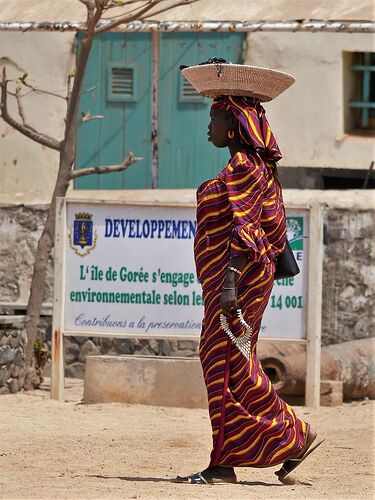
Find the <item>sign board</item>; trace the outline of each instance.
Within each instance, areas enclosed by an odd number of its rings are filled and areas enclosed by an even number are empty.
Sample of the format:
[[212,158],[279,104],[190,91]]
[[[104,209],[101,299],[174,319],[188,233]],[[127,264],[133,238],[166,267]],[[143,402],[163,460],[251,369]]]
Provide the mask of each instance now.
[[[72,202],[67,204],[65,254],[65,290],[64,331],[81,335],[99,333],[103,336],[117,333],[148,337],[160,337],[199,336],[203,314],[203,303],[201,287],[196,277],[193,255],[193,243],[196,225],[194,207],[164,207],[107,205],[93,203],[84,205]],[[306,338],[306,303],[308,251],[308,211],[293,211],[287,218],[288,237],[302,272],[294,278],[276,281],[262,327],[262,336],[273,338]]]
[[201,289],[196,277],[193,255],[193,244],[196,225],[194,208],[104,205],[90,204],[85,206],[83,212],[78,204],[71,203],[67,208],[67,220],[65,310],[65,330],[73,332],[128,333],[134,336],[143,335],[149,337],[163,335],[199,335],[203,315]]
[[[55,286],[54,293],[52,378],[63,380],[63,335],[67,336],[198,339],[203,317],[203,304],[201,287],[196,277],[193,255],[193,246],[196,227],[195,207],[192,203],[180,206],[164,204],[112,202],[108,200],[96,200],[58,199],[55,246]],[[322,259],[322,210],[320,206],[288,208],[287,234],[301,271],[295,278],[276,281],[262,325],[261,338],[300,341],[307,341],[308,350],[313,349],[311,372],[315,378],[320,368],[317,363],[320,346],[321,275]]]

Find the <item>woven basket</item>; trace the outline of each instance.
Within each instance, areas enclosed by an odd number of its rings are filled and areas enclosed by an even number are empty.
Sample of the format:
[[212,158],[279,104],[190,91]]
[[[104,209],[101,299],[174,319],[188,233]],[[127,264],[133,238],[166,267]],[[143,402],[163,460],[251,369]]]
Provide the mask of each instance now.
[[181,70],[183,75],[199,93],[210,98],[214,98],[221,95],[248,96],[256,98],[263,102],[269,101],[275,98],[290,87],[296,81],[293,76],[283,72],[271,69],[248,65],[230,64],[218,64],[205,64],[187,67]]

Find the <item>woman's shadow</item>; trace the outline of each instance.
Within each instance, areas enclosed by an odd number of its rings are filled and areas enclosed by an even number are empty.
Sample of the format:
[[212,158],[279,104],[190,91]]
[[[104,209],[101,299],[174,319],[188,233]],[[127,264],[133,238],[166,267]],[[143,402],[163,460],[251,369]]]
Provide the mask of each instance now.
[[[165,482],[177,484],[185,484],[177,481],[173,478],[154,477],[124,476],[116,476],[94,475],[88,475],[87,477],[91,477],[101,479],[117,479],[130,482]],[[276,482],[252,481],[245,481],[241,480],[237,481],[237,485],[255,486],[274,487],[292,485],[296,484],[306,486],[311,486],[313,483],[298,481],[288,477],[288,482],[286,479],[282,482]]]

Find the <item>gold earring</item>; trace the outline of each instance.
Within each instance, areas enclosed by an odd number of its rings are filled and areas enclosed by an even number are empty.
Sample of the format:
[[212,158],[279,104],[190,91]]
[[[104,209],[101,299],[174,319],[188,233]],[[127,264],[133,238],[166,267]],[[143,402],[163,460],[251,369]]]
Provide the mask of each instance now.
[[233,139],[234,137],[234,130],[229,130],[228,133],[228,137],[229,139]]

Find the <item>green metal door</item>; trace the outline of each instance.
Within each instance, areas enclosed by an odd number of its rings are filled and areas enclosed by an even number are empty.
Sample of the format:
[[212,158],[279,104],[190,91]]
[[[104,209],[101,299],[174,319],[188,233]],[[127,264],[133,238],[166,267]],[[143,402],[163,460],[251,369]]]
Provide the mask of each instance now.
[[[123,172],[83,177],[76,180],[75,187],[79,189],[126,189],[151,188],[151,92],[152,46],[150,33],[108,33],[95,38],[85,77],[80,104],[80,112],[104,117],[80,125],[77,138],[76,168],[120,164],[126,156],[129,149],[144,159]],[[158,178],[157,188],[195,188],[203,181],[216,175],[228,158],[228,150],[217,150],[208,142],[206,134],[211,100],[199,96],[183,78],[178,68],[182,64],[195,64],[213,57],[223,57],[232,62],[240,62],[245,34],[241,33],[165,33],[160,36],[160,98],[158,143],[159,147]],[[78,35],[78,49],[81,40]]]
[[224,167],[228,157],[228,150],[219,150],[207,141],[207,126],[209,122],[210,99],[200,96],[183,77],[178,68],[182,64],[192,65],[205,61],[213,57],[222,57],[234,63],[241,62],[244,40],[244,33],[167,33],[162,35],[160,64],[161,68],[160,96],[159,153],[159,178],[158,187],[163,188],[195,188],[203,181],[213,177]]
[[130,166],[128,170],[123,172],[77,178],[75,187],[83,189],[131,189],[151,187],[150,156],[151,147],[150,142],[151,131],[150,124],[150,106],[151,36],[147,33],[108,33],[97,37],[94,41],[85,76],[79,112],[94,115],[103,115],[102,119],[92,120],[79,126],[77,140],[76,168],[121,164],[129,149],[145,159]]

